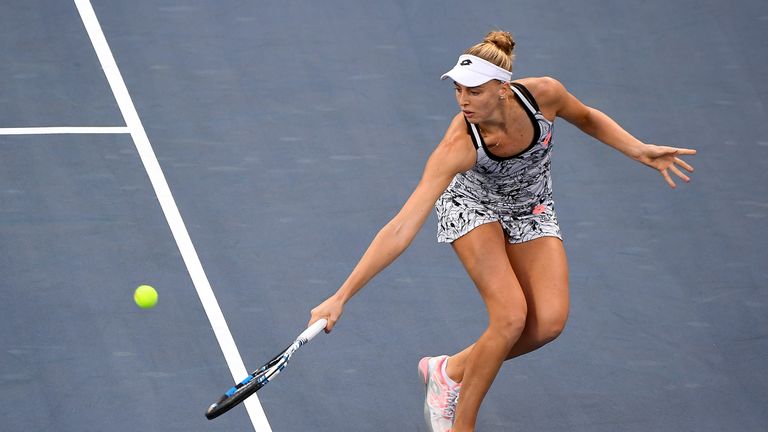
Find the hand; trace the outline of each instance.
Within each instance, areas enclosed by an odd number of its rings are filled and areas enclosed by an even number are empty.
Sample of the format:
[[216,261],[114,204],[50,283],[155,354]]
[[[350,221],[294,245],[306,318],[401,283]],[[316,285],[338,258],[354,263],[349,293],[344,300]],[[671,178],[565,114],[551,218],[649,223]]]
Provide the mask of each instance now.
[[659,171],[664,178],[666,182],[671,188],[677,187],[669,172],[670,171],[685,182],[689,182],[690,178],[678,168],[678,165],[689,172],[694,172],[693,167],[678,157],[681,155],[693,155],[698,152],[693,149],[689,149],[661,146],[646,144],[637,159],[642,163]]
[[325,333],[330,333],[343,312],[344,302],[333,296],[331,296],[311,311],[311,317],[308,326],[309,326],[321,318],[325,318],[328,322],[325,328]]

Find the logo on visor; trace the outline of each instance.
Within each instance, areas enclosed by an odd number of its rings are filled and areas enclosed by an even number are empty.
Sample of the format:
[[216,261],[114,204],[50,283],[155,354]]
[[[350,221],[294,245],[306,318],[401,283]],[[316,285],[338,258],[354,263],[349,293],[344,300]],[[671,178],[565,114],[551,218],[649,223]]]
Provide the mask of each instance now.
[[464,59],[460,64],[461,66],[465,66],[473,64],[471,63],[473,62],[469,59]]

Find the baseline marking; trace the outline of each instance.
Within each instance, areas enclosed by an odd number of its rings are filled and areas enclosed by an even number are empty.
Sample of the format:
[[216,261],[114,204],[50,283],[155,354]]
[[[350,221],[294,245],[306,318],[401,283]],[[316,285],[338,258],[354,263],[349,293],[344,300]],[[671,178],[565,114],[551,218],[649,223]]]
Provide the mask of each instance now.
[[130,133],[129,127],[121,127],[26,127],[0,128],[0,135],[28,135],[51,134],[125,134]]
[[[248,375],[240,355],[186,228],[157,159],[139,117],[92,6],[89,0],[74,0],[93,46],[151,182],[189,273],[225,358],[233,378],[237,382]],[[257,397],[253,395],[244,402],[246,409],[255,429],[260,432],[272,432],[262,407]],[[203,410],[206,407],[201,407],[201,418]]]

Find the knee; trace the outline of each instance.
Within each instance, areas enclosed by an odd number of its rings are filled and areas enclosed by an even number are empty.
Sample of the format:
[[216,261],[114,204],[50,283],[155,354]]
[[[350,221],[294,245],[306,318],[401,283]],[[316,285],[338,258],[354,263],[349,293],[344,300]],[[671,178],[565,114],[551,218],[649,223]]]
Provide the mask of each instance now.
[[566,325],[568,313],[564,311],[565,312],[548,314],[543,317],[537,317],[534,329],[535,338],[543,345],[553,341],[562,333]]
[[565,322],[560,323],[553,323],[547,326],[540,330],[538,337],[542,345],[549,343],[553,341],[559,337],[565,327]]
[[526,324],[526,317],[527,313],[524,306],[512,308],[504,313],[490,319],[489,329],[507,341],[513,343],[518,339],[525,328]]

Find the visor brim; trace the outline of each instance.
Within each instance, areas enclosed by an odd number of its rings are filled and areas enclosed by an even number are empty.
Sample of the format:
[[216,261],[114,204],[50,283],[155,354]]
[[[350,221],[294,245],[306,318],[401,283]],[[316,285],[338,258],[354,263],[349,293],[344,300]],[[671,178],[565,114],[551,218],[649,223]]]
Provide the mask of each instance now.
[[441,80],[447,79],[449,78],[465,87],[477,87],[495,78],[482,75],[464,68],[455,68],[441,76]]

